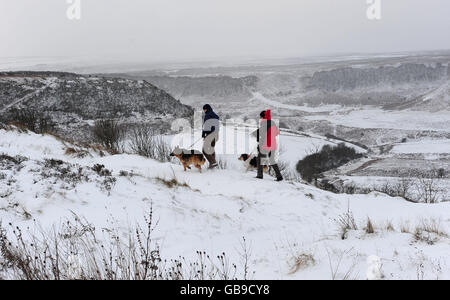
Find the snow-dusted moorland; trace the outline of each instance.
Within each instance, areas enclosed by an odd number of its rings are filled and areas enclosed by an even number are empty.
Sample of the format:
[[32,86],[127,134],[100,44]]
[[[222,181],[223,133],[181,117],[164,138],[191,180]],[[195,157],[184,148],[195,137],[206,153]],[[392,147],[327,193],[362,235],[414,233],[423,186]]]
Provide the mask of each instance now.
[[[154,242],[158,244],[163,259],[175,259],[181,256],[193,260],[201,250],[215,257],[225,252],[230,262],[242,265],[242,238],[246,238],[249,277],[257,279],[366,279],[369,266],[380,257],[382,268],[369,277],[392,279],[450,279],[450,238],[450,203],[428,204],[417,204],[376,192],[364,195],[332,194],[301,182],[276,183],[269,175],[262,181],[255,179],[253,173],[244,171],[243,166],[229,164],[230,168],[200,173],[196,171],[183,172],[183,168],[177,163],[163,163],[130,154],[110,155],[95,148],[82,148],[50,135],[41,135],[8,127],[0,130],[0,220],[10,236],[14,227],[36,229],[37,224],[45,230],[50,230],[75,215],[85,218],[96,231],[114,230],[123,235],[137,224],[145,226],[144,217],[151,207],[157,224],[153,233]],[[0,278],[9,278],[8,268],[0,272]],[[239,267],[235,277],[243,278],[243,269]]]

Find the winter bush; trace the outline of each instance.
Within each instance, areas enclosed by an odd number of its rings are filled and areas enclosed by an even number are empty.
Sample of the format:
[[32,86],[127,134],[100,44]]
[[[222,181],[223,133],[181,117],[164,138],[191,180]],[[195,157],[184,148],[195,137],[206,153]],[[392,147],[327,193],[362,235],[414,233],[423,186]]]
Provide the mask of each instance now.
[[99,120],[96,121],[92,130],[96,141],[108,150],[114,153],[119,153],[122,149],[122,143],[124,136],[122,127],[118,123],[117,121],[113,120]]
[[318,187],[324,190],[329,191],[335,193],[340,193],[341,191],[337,188],[336,187],[330,180],[325,178],[326,179],[323,179],[319,182],[317,184]]
[[339,218],[334,221],[337,223],[339,230],[342,241],[343,240],[347,239],[347,233],[352,230],[358,230],[358,227],[355,220],[353,213],[349,210],[347,212],[337,217]]
[[391,182],[387,181],[382,185],[373,189],[379,192],[384,193],[392,197],[401,197],[411,202],[419,202],[414,196],[413,190],[414,184],[414,180],[410,178],[402,178],[396,182]]
[[92,168],[93,171],[103,179],[100,182],[100,187],[105,190],[109,193],[115,185],[117,181],[117,179],[116,178],[112,176],[112,171],[108,170],[104,165],[99,164],[95,164]]
[[60,180],[67,184],[71,185],[74,188],[78,183],[85,182],[89,181],[88,175],[82,167],[65,162],[60,160],[51,159],[47,159],[40,163],[42,166],[40,173],[41,178],[46,179],[55,180]]
[[109,193],[108,194],[109,195],[110,195],[109,191],[110,192],[116,184],[117,180],[116,178],[111,176],[106,176],[101,183],[101,188]]
[[106,169],[104,165],[97,164],[90,168],[81,166],[77,164],[68,163],[61,160],[51,159],[47,159],[37,164],[41,167],[39,168],[31,170],[39,175],[39,177],[34,179],[36,182],[40,180],[45,180],[55,184],[60,181],[67,190],[75,189],[78,184],[93,182],[97,184],[100,188],[100,189],[109,193],[115,185],[117,181],[110,170]]
[[162,136],[158,135],[153,128],[149,125],[136,125],[131,128],[128,133],[130,140],[129,147],[133,153],[139,155],[157,160],[161,162],[167,162],[171,160],[170,155],[172,151],[170,145],[166,142]]
[[418,171],[410,174],[410,177],[404,177],[397,180],[386,181],[384,184],[374,187],[374,190],[395,197],[401,197],[410,202],[433,204],[444,201],[447,196],[445,188],[442,187],[442,169],[434,169],[429,171]]
[[128,171],[122,170],[119,172],[119,176],[122,177],[126,177],[130,178],[136,175],[133,171]]
[[357,193],[358,187],[353,183],[349,184],[347,184],[343,186],[343,191],[345,194],[349,194],[352,195]]
[[25,128],[30,130],[36,133],[48,133],[53,132],[55,128],[55,124],[51,120],[50,118],[43,113],[39,112],[35,110],[27,109],[12,109],[8,115],[8,122],[19,127]]
[[447,171],[443,168],[439,168],[437,171],[437,177],[440,178],[445,178],[447,175]]
[[321,150],[306,157],[302,160],[298,162],[297,166],[297,170],[301,175],[303,179],[309,182],[315,180],[324,172],[341,166],[346,164],[352,160],[357,159],[362,157],[362,154],[357,153],[355,149],[346,146],[346,145],[342,143],[336,146],[325,145]]
[[4,170],[14,169],[18,171],[23,167],[22,163],[28,160],[27,158],[20,156],[18,156],[12,157],[6,154],[0,154],[0,167]]
[[104,165],[99,164],[95,164],[92,168],[92,170],[98,174],[100,176],[111,176],[112,174],[112,172],[110,170],[106,169]]
[[438,178],[434,177],[428,177],[425,175],[416,180],[416,189],[419,201],[424,203],[433,204],[440,202],[444,198],[444,194],[443,190],[439,186]]

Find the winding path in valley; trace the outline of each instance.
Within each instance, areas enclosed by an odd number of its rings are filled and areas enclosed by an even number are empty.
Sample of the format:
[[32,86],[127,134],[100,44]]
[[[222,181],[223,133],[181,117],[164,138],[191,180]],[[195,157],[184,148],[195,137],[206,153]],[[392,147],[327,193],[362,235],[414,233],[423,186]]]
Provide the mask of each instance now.
[[280,102],[269,99],[263,95],[259,92],[253,92],[253,97],[250,101],[256,100],[277,108],[291,110],[307,112],[314,113],[321,113],[330,112],[340,108],[342,107],[338,105],[329,105],[321,107],[312,107],[293,105],[281,103]]

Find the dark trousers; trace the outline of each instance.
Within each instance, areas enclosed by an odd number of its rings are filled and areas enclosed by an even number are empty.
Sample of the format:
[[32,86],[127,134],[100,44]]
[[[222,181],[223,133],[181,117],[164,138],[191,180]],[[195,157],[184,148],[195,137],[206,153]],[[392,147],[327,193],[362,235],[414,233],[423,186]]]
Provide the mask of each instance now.
[[203,153],[205,157],[208,161],[210,165],[211,166],[216,164],[217,163],[216,161],[215,146],[218,139],[218,136],[214,134],[210,134],[205,138],[203,146]]
[[[266,155],[260,152],[258,153],[257,162],[257,177],[259,178],[263,178],[263,166],[261,163],[262,158],[268,157],[271,157],[273,154],[273,152],[268,152]],[[271,166],[275,173],[277,179],[282,179],[283,177],[279,168],[278,164],[273,164]]]

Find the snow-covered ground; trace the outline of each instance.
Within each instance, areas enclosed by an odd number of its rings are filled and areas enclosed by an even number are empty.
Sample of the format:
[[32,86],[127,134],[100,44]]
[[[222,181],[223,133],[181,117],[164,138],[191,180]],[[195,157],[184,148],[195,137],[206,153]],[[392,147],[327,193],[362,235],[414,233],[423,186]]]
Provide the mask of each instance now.
[[444,101],[449,102],[449,97],[448,92],[450,89],[450,81],[448,81],[438,88],[424,96],[423,100],[424,102],[432,100],[441,98]]
[[414,130],[419,130],[448,131],[450,127],[450,112],[448,111],[431,112],[421,111],[387,111],[375,108],[373,109],[345,109],[336,111],[330,115],[326,114],[308,116],[304,117],[308,120],[325,120],[337,125],[359,128],[376,128],[391,129]]
[[[83,159],[64,154],[68,147],[74,147],[51,136],[0,130],[0,152],[12,156],[20,155],[29,158],[20,163],[20,168],[1,168],[0,173],[0,220],[22,227],[33,226],[34,219],[46,228],[61,222],[73,212],[85,217],[99,229],[113,225],[125,231],[132,225],[140,221],[151,204],[159,221],[156,233],[164,258],[193,257],[196,250],[204,250],[213,255],[225,252],[232,261],[239,263],[239,241],[244,236],[252,246],[251,267],[256,279],[331,279],[335,269],[336,279],[366,279],[367,257],[375,255],[381,258],[386,279],[450,279],[450,242],[447,236],[438,236],[433,245],[414,239],[415,227],[424,220],[435,220],[443,231],[450,232],[450,203],[431,205],[409,203],[399,198],[392,198],[380,193],[364,195],[335,195],[298,182],[275,183],[271,177],[260,180],[255,179],[253,173],[246,173],[238,166],[226,170],[206,171],[201,174],[196,171],[183,172],[183,167],[174,163],[161,163],[141,157],[127,154],[101,157],[96,151],[86,149],[90,153]],[[90,179],[71,185],[51,175],[44,176],[43,160],[47,159],[59,159],[72,164],[69,168],[85,170]],[[335,220],[349,210],[354,214],[359,230],[351,230],[344,241]],[[104,189],[100,178],[88,170],[95,164],[104,164],[117,181],[110,190]],[[295,259],[308,256],[314,259],[295,271]],[[369,234],[363,230],[369,216],[375,225],[375,234]],[[170,180],[174,179],[187,185],[170,187],[161,182],[161,178]],[[120,171],[134,172],[135,176],[119,176]],[[388,221],[392,223],[394,231],[387,230]],[[401,233],[402,229],[409,228],[409,232]]]
[[450,153],[450,140],[423,140],[421,141],[417,141],[400,144],[395,145],[395,146],[391,152],[398,154],[415,154],[419,153],[428,154],[446,154]]

